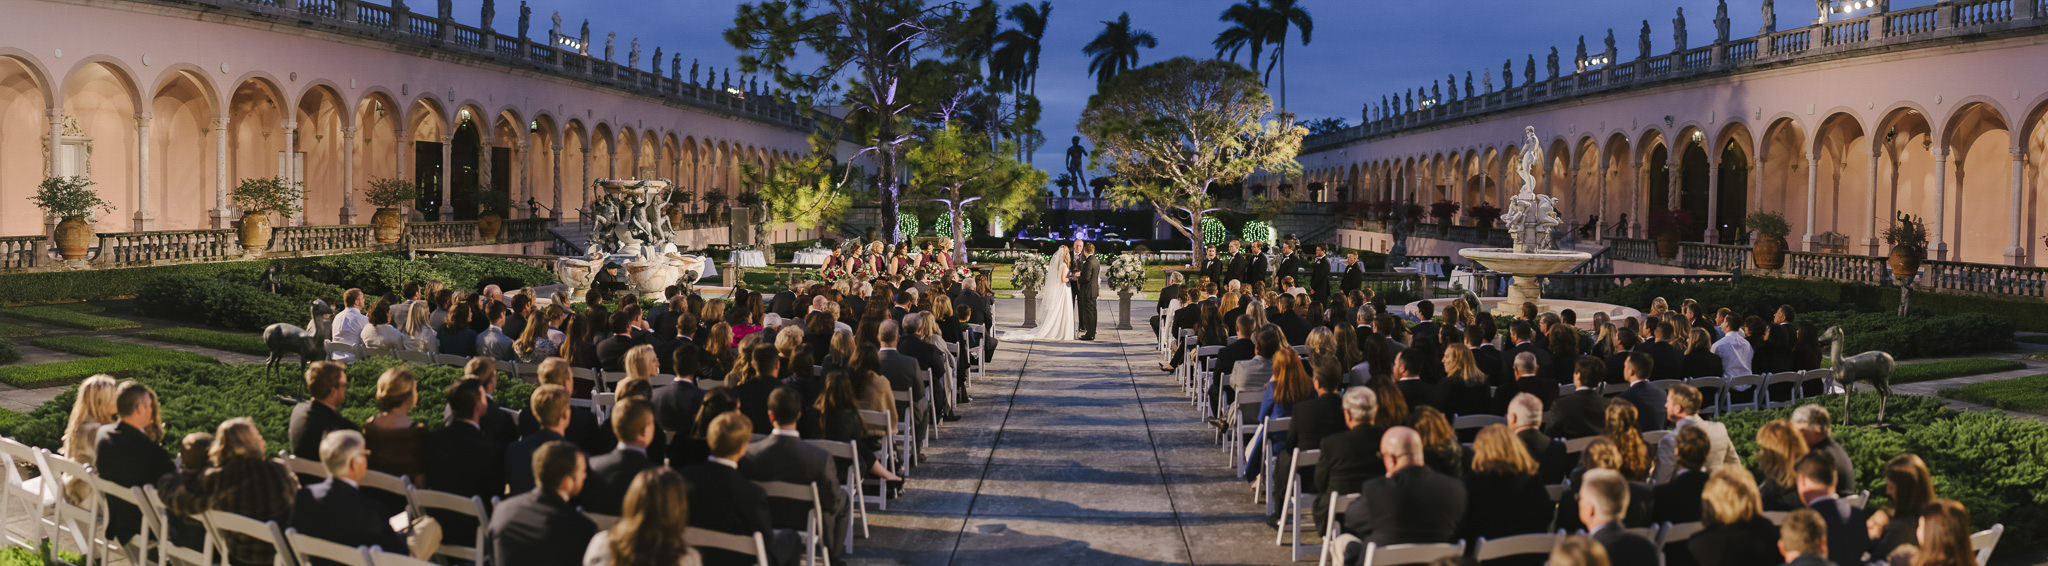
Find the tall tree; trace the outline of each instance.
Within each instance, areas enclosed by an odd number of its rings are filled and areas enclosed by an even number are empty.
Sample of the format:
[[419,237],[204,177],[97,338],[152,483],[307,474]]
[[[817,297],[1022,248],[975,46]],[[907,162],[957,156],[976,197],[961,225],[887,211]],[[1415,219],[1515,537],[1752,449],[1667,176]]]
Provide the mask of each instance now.
[[1139,68],[1110,79],[1090,99],[1077,128],[1096,143],[1094,159],[1115,173],[1116,183],[1108,192],[1119,205],[1150,204],[1162,219],[1188,238],[1197,253],[1202,244],[1201,219],[1217,211],[1239,211],[1272,214],[1299,199],[1298,191],[1269,190],[1238,203],[1223,203],[1209,193],[1214,186],[1240,182],[1258,170],[1284,178],[1298,175],[1302,167],[1294,160],[1307,130],[1291,123],[1287,114],[1273,115],[1273,104],[1254,72],[1229,61],[1181,57]]
[[850,192],[835,189],[857,177],[863,178],[859,169],[849,164],[842,164],[832,157],[840,137],[827,130],[810,134],[808,141],[813,151],[801,158],[779,163],[764,170],[752,164],[741,164],[741,177],[747,185],[758,187],[758,197],[766,214],[755,224],[756,241],[765,242],[769,219],[805,226],[817,226],[838,220],[851,202]]
[[970,206],[976,208],[982,218],[999,218],[1013,222],[1032,210],[1043,200],[1047,174],[1011,158],[1015,151],[1014,141],[1001,141],[994,149],[955,123],[931,131],[924,141],[907,153],[906,160],[913,172],[905,198],[919,199],[941,205],[950,213],[956,260],[964,261],[967,247],[963,220]]
[[1040,109],[1035,93],[1043,40],[1046,33],[1052,8],[1050,0],[1041,0],[1036,7],[1026,2],[1010,7],[1004,17],[1017,26],[1004,30],[996,37],[1000,45],[995,56],[997,71],[994,80],[1011,84],[1018,111],[1014,132],[1019,142],[1018,156],[1031,163],[1037,148],[1044,140],[1035,127]]
[[1157,46],[1157,38],[1145,30],[1133,30],[1128,12],[1123,12],[1116,20],[1103,22],[1105,29],[1085,46],[1082,51],[1091,57],[1088,72],[1098,80],[1098,87],[1119,74],[1137,67],[1140,48],[1153,48]]
[[[1280,88],[1280,107],[1283,113],[1286,108],[1286,79],[1285,60],[1287,39],[1291,28],[1300,28],[1301,44],[1306,45],[1310,42],[1313,29],[1313,20],[1309,13],[1298,5],[1297,0],[1268,0],[1267,10],[1271,42],[1277,45],[1273,57],[1277,60],[1281,75]],[[1264,77],[1270,82],[1273,65],[1270,61]]]
[[1219,21],[1231,24],[1212,41],[1212,46],[1216,48],[1218,57],[1235,63],[1242,50],[1250,49],[1250,64],[1256,70],[1268,39],[1270,26],[1268,22],[1272,14],[1257,0],[1246,0],[1241,3],[1230,5],[1219,17]]

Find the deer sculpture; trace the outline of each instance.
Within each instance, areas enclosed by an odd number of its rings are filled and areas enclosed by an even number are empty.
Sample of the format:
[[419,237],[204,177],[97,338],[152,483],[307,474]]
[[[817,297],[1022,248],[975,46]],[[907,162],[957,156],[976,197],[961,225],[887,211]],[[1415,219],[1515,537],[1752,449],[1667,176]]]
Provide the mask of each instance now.
[[309,329],[285,323],[276,323],[266,327],[261,335],[269,351],[265,375],[271,375],[286,354],[294,354],[299,356],[302,372],[311,361],[326,359],[325,341],[331,334],[331,319],[335,311],[326,301],[317,299],[311,302]]
[[1844,358],[1845,336],[1840,326],[1831,326],[1818,337],[1818,341],[1830,346],[1830,358],[1835,381],[1844,387],[1843,424],[1849,423],[1849,399],[1857,382],[1867,382],[1875,388],[1880,395],[1878,423],[1882,423],[1885,418],[1885,410],[1891,390],[1890,382],[1896,365],[1892,355],[1882,351],[1868,351]]

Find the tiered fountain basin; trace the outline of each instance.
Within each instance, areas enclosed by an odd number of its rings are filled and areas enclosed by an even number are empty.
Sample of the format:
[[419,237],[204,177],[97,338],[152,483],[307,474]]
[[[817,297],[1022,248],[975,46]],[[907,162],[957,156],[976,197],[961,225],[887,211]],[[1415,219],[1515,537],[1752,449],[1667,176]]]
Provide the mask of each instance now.
[[[1568,308],[1574,310],[1582,327],[1590,328],[1592,312],[1607,312],[1612,316],[1640,316],[1640,311],[1615,305],[1585,301],[1546,300],[1541,297],[1541,286],[1538,276],[1553,274],[1571,269],[1591,258],[1589,253],[1564,250],[1536,250],[1519,252],[1511,248],[1469,248],[1459,250],[1459,254],[1494,271],[1508,273],[1514,276],[1506,298],[1481,298],[1481,305],[1494,315],[1513,316],[1520,314],[1523,303],[1535,303],[1539,312],[1551,312]],[[1450,300],[1439,301],[1439,307]]]

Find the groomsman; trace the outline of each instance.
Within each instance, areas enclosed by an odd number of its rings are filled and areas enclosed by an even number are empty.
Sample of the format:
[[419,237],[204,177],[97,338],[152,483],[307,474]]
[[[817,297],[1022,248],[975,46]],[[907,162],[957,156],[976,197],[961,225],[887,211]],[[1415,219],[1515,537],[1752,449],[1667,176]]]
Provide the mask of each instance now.
[[1213,246],[1206,246],[1206,259],[1202,267],[1202,274],[1210,279],[1220,288],[1228,283],[1226,276],[1229,262],[1219,256],[1217,248]]
[[1227,285],[1232,279],[1248,285],[1252,282],[1246,278],[1250,268],[1251,254],[1242,251],[1241,241],[1231,240],[1228,245],[1228,250],[1231,257],[1226,274],[1226,280],[1219,282],[1219,285]]
[[1308,276],[1309,280],[1306,285],[1317,301],[1328,301],[1330,293],[1331,258],[1328,257],[1326,246],[1318,244],[1314,246],[1314,259],[1310,264]]
[[1302,264],[1301,260],[1292,243],[1281,243],[1280,263],[1275,275],[1276,284],[1290,277],[1294,278],[1297,285],[1307,286],[1300,275]]
[[1346,257],[1346,266],[1344,274],[1339,290],[1346,293],[1361,289],[1364,271],[1357,252],[1347,252]]
[[1253,241],[1249,253],[1250,261],[1245,274],[1245,283],[1249,284],[1255,281],[1263,281],[1268,279],[1272,273],[1266,254],[1264,242]]
[[1093,244],[1076,240],[1073,250],[1078,257],[1073,262],[1075,268],[1071,277],[1073,281],[1073,294],[1076,305],[1079,340],[1095,340],[1099,273],[1099,261],[1096,256]]

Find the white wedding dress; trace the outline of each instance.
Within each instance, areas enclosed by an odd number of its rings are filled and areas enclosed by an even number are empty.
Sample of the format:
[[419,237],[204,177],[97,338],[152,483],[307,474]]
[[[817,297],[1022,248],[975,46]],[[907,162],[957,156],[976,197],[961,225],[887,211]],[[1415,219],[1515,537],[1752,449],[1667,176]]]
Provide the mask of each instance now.
[[1062,248],[1055,256],[1046,273],[1046,280],[1041,290],[1037,312],[1037,327],[1029,330],[1006,333],[1003,339],[1009,341],[1072,341],[1078,334],[1078,317],[1070,285],[1066,278],[1068,271],[1068,252]]

